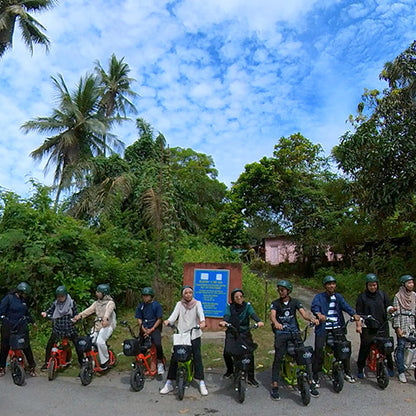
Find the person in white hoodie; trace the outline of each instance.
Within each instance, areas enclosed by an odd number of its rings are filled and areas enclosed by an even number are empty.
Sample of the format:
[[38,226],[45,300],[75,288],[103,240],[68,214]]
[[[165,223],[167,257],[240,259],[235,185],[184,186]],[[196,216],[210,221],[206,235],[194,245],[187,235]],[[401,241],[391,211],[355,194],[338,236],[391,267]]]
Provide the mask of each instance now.
[[109,361],[109,354],[106,342],[111,336],[116,326],[116,315],[115,311],[116,307],[114,300],[110,295],[110,286],[107,284],[101,284],[97,286],[96,293],[97,300],[90,306],[74,317],[74,322],[82,318],[86,318],[94,313],[98,319],[95,320],[94,329],[94,341],[97,346],[101,369],[107,369]]
[[[183,286],[182,291],[182,299],[176,305],[172,313],[164,323],[167,326],[173,324],[177,321],[177,325],[179,333],[183,333],[190,330],[199,324],[199,329],[193,329],[191,336],[192,351],[195,369],[194,374],[195,379],[199,381],[199,387],[201,395],[205,396],[209,394],[204,381],[204,369],[202,361],[201,348],[201,341],[202,329],[206,327],[204,313],[201,302],[197,300],[193,297],[193,289],[189,286]],[[167,394],[174,390],[172,381],[176,379],[177,363],[172,355],[165,386],[160,391],[161,394]]]

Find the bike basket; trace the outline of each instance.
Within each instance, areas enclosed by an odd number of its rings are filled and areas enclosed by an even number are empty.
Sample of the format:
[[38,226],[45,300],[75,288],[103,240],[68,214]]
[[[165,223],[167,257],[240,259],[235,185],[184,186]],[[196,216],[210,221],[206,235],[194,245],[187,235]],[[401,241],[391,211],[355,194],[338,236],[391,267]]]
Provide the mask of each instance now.
[[347,340],[343,341],[335,341],[334,344],[334,355],[337,360],[345,360],[350,358],[351,354],[351,342]]
[[295,349],[296,357],[296,361],[298,365],[305,365],[311,362],[312,361],[313,353],[313,347],[311,346],[303,346]]
[[173,349],[174,359],[179,362],[184,362],[188,361],[191,357],[192,351],[192,346],[190,345],[174,345]]
[[230,354],[234,356],[241,356],[247,354],[251,352],[251,349],[245,344],[241,338],[227,337],[225,343],[225,352],[226,354]]
[[13,334],[13,332],[10,336],[10,349],[15,350],[19,350],[27,348],[29,344],[28,338],[27,334],[21,333]]
[[138,339],[132,338],[134,339],[128,339],[124,340],[123,345],[123,352],[125,356],[135,356],[139,354],[140,350],[140,343]]
[[377,347],[381,354],[386,355],[393,353],[394,349],[394,342],[393,337],[375,337],[374,341]]
[[77,349],[82,352],[87,352],[91,350],[92,346],[92,338],[89,336],[81,336],[83,337],[78,337],[77,342],[76,340]]

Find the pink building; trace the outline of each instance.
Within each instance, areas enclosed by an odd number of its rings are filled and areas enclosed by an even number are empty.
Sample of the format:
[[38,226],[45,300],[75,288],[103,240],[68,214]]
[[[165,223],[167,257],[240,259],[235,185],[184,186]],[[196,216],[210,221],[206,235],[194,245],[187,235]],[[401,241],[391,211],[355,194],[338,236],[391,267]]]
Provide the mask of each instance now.
[[[265,261],[273,265],[277,265],[284,262],[293,263],[301,259],[299,254],[296,250],[296,244],[292,238],[287,236],[280,236],[278,237],[270,237],[264,239],[264,249]],[[325,253],[328,262],[338,261],[342,260],[342,254],[336,254],[328,247]]]

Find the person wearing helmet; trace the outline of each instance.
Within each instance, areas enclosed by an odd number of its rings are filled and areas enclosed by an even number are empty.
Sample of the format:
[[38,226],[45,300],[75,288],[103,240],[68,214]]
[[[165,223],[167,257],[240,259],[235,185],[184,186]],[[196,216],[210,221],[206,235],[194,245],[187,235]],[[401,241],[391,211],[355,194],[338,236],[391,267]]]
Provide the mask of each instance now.
[[163,314],[162,307],[159,302],[154,300],[154,290],[150,287],[144,287],[141,293],[142,297],[142,302],[136,307],[135,317],[137,320],[142,338],[147,338],[149,337],[156,348],[157,368],[158,376],[162,376],[164,372],[163,355],[160,326],[162,322]]
[[406,374],[405,376],[406,367],[404,362],[405,338],[411,333],[415,331],[416,299],[416,295],[414,291],[414,278],[410,275],[404,275],[400,277],[400,289],[395,295],[393,301],[393,305],[399,313],[393,317],[392,325],[396,333],[397,338],[396,361],[399,381],[403,383],[407,383]]
[[[292,284],[286,280],[281,280],[277,282],[277,287],[279,298],[273,301],[270,308],[270,318],[275,337],[274,347],[275,351],[274,359],[272,369],[272,388],[270,394],[273,400],[280,400],[278,384],[280,376],[280,370],[282,358],[286,353],[288,348],[288,344],[292,337],[290,333],[292,331],[299,332],[299,327],[296,315],[297,310],[303,319],[312,323],[318,326],[319,322],[313,315],[306,312],[305,308],[300,301],[289,296],[293,289]],[[319,393],[314,383],[311,383],[310,392],[313,397],[318,397]],[[312,380],[311,360],[307,366],[310,380]]]
[[[313,380],[316,386],[319,387],[319,373],[322,369],[323,358],[324,354],[324,347],[327,337],[328,332],[336,330],[343,327],[345,323],[343,312],[345,312],[355,319],[356,323],[356,331],[361,333],[361,323],[360,318],[355,311],[345,300],[342,295],[336,292],[336,279],[332,276],[326,276],[323,280],[325,291],[316,295],[313,299],[311,307],[312,312],[321,323],[315,327],[315,340],[313,361],[312,365],[313,375]],[[351,383],[357,382],[351,373],[350,360],[349,358],[343,361],[345,372],[344,379]]]
[[73,343],[77,353],[78,362],[81,367],[83,359],[83,353],[77,349],[77,345],[76,341],[78,337],[78,333],[72,320],[78,313],[75,301],[72,299],[65,286],[62,285],[57,287],[55,292],[56,298],[47,310],[41,313],[42,318],[50,318],[52,321],[52,331],[45,350],[45,361],[40,371],[45,371],[47,370],[52,348],[55,342],[63,338],[69,338]]
[[[265,325],[256,314],[253,307],[250,302],[245,302],[242,289],[236,288],[230,293],[231,303],[227,304],[223,319],[219,324],[220,326],[224,326],[228,323],[230,323],[237,329],[242,340],[246,345],[250,346],[255,345],[250,330],[250,319],[253,319],[259,327],[263,327]],[[235,333],[233,333],[232,329],[227,329],[223,356],[227,369],[224,378],[230,378],[234,372],[234,364],[232,355],[225,351],[230,338],[235,337]],[[250,362],[248,370],[248,383],[255,387],[259,387],[259,384],[255,377],[254,353],[251,353]]]
[[[389,336],[389,327],[386,323],[389,314],[395,311],[386,293],[379,289],[379,281],[377,275],[370,273],[365,276],[366,290],[358,296],[356,303],[356,313],[359,315],[370,315],[375,319],[364,319],[365,326],[360,335],[360,347],[357,362],[357,366],[358,370],[357,377],[361,379],[365,377],[364,370],[367,357],[370,351],[370,347],[373,341],[376,336]],[[387,363],[390,377],[394,376],[394,371],[392,355],[390,353],[387,357]]]
[[115,312],[116,306],[114,301],[110,294],[110,286],[107,284],[99,284],[96,289],[96,294],[97,300],[89,307],[84,310],[74,317],[74,321],[85,318],[95,313],[96,317],[94,327],[94,341],[97,346],[98,354],[99,352],[100,367],[104,370],[108,368],[109,358],[109,354],[106,342],[112,334],[116,326],[116,314]]
[[27,340],[27,348],[23,349],[25,355],[29,366],[30,375],[35,378],[36,374],[36,365],[30,343],[29,336],[28,323],[34,323],[29,311],[28,306],[26,301],[27,297],[31,292],[31,287],[25,282],[21,282],[0,301],[0,319],[2,320],[1,335],[0,364],[0,377],[5,375],[6,362],[10,347],[10,338],[11,332],[18,331],[19,334],[23,334]]
[[[201,341],[202,331],[206,326],[204,313],[202,303],[193,297],[193,288],[188,285],[184,285],[181,292],[182,299],[176,303],[174,310],[167,320],[164,321],[164,325],[168,326],[177,322],[177,327],[180,334],[191,330],[191,343],[194,362],[194,378],[199,381],[199,389],[202,396],[208,395],[208,391],[205,384],[204,377],[204,370],[201,352]],[[160,394],[167,394],[173,390],[173,380],[176,380],[178,364],[174,358],[174,354],[172,354],[167,376],[167,380],[164,387],[160,390]],[[200,329],[190,330],[198,325]]]

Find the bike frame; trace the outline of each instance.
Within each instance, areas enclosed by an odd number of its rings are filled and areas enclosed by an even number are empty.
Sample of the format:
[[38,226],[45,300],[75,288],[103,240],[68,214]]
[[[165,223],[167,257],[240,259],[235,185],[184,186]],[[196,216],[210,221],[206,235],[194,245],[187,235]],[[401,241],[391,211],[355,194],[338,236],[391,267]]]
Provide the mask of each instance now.
[[51,360],[55,361],[56,368],[63,368],[68,366],[72,361],[73,360],[67,361],[69,342],[68,338],[64,337],[61,342],[62,343],[55,342],[52,347],[51,351],[51,355],[49,360],[48,363],[48,369],[50,364]]

